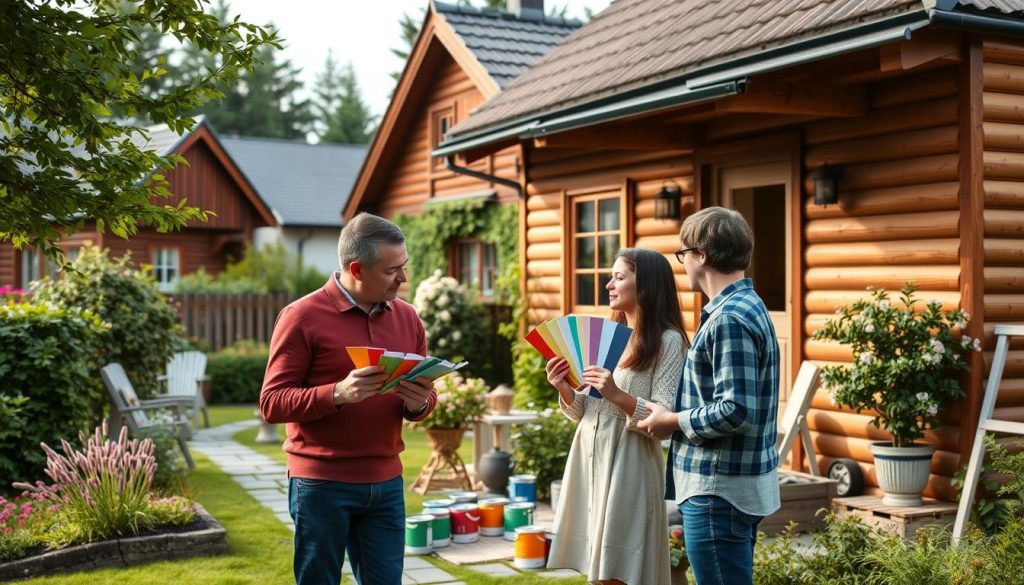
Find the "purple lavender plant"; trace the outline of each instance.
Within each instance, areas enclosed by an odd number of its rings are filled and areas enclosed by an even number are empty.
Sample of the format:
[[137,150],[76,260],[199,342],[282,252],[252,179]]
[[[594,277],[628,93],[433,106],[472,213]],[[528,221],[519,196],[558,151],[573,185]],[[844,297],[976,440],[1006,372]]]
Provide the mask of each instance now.
[[59,454],[43,442],[41,446],[47,456],[46,474],[54,481],[54,488],[49,488],[40,482],[35,485],[15,482],[14,487],[26,490],[35,501],[48,501],[60,506],[69,524],[75,527],[73,541],[90,542],[111,537],[138,533],[140,525],[145,525],[155,467],[152,440],[128,440],[127,428],[122,428],[117,442],[105,439],[107,425],[106,422],[89,437],[83,432],[78,434],[84,450],[78,452],[65,440],[60,440],[63,454]]

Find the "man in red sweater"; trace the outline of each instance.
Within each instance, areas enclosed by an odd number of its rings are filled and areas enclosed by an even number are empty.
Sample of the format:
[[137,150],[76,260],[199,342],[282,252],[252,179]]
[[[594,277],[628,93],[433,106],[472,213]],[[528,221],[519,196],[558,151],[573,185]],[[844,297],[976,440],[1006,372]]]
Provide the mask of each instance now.
[[271,342],[269,361],[259,403],[262,415],[270,423],[288,423],[284,450],[288,453],[289,510],[295,524],[294,574],[298,585],[339,583],[346,550],[356,579],[361,585],[400,584],[404,549],[404,494],[399,455],[404,448],[401,433],[403,420],[420,421],[430,413],[437,399],[430,380],[401,381],[395,391],[384,395],[378,393],[385,379],[381,365],[356,369],[345,349],[349,346],[371,346],[426,355],[425,328],[411,305],[397,298],[399,288],[407,279],[406,266],[408,259],[403,231],[390,221],[365,213],[352,218],[342,229],[338,247],[341,268],[322,288],[284,307],[277,320]]

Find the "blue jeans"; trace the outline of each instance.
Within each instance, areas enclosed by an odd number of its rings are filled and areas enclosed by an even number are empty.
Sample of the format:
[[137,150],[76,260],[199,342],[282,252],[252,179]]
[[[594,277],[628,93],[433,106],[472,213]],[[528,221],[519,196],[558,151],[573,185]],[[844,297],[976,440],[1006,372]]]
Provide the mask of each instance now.
[[295,524],[293,568],[297,585],[336,585],[340,582],[345,550],[348,554],[356,581],[361,585],[400,585],[403,567],[405,510],[402,476],[390,480],[368,484],[336,482],[292,477],[289,482],[289,512]]
[[697,585],[751,585],[753,581],[753,554],[757,536],[757,526],[763,517],[746,514],[734,507],[726,500],[717,496],[702,495],[691,497],[677,506],[683,518],[683,530],[687,554]]

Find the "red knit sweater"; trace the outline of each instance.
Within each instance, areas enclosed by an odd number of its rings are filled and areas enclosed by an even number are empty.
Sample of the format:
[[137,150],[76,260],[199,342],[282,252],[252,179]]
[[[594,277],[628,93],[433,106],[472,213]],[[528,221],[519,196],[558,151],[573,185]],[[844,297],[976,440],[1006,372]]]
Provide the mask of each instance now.
[[[345,298],[332,277],[322,288],[285,307],[277,318],[271,342],[269,361],[259,402],[261,415],[270,423],[288,423],[284,450],[288,453],[288,476],[358,483],[384,482],[401,474],[402,467],[399,455],[404,448],[401,433],[402,422],[408,419],[402,400],[391,394],[371,397],[359,403],[335,407],[332,388],[355,368],[345,349],[349,346],[369,346],[426,355],[426,340],[423,325],[412,306],[401,300],[389,302],[371,316]],[[425,418],[434,408],[437,396],[431,392],[426,411],[415,420]]]

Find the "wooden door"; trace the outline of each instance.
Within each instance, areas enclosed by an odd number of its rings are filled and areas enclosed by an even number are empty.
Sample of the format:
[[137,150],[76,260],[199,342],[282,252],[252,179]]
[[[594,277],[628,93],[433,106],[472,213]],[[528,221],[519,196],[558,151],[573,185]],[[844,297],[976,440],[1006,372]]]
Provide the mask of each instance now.
[[780,413],[784,412],[790,389],[793,316],[793,305],[791,247],[792,172],[789,160],[771,163],[741,166],[719,167],[716,179],[716,204],[739,211],[751,226],[755,241],[753,257],[746,275],[753,280],[754,289],[765,302],[774,325],[780,348]]

